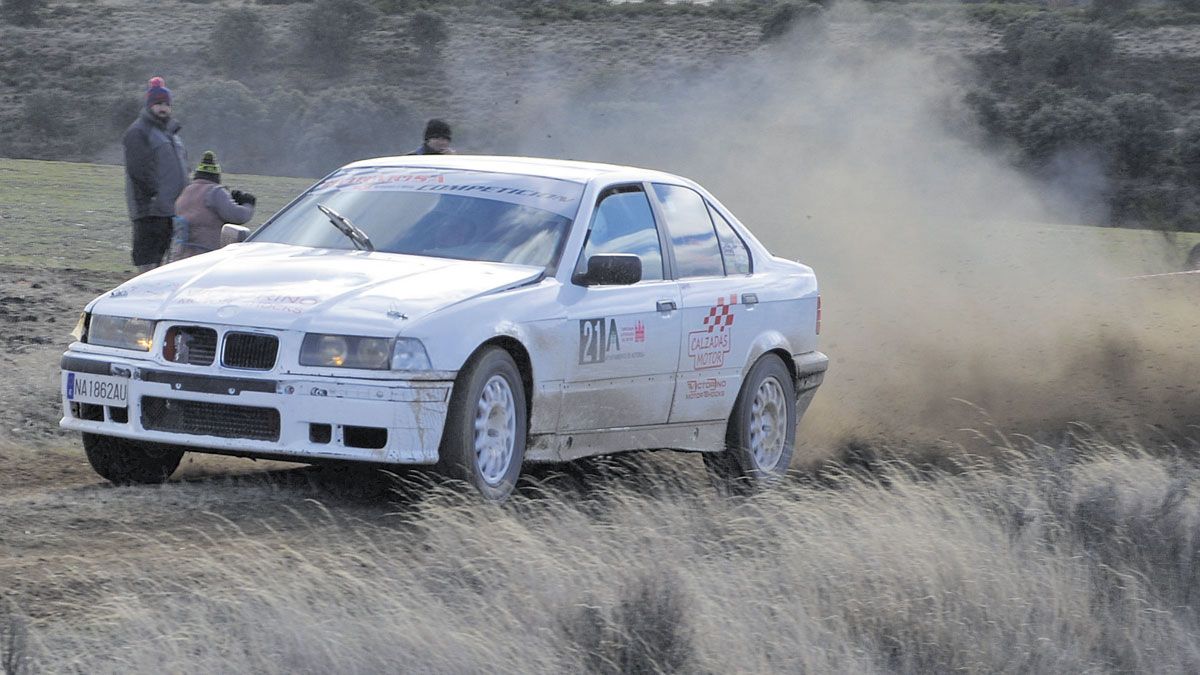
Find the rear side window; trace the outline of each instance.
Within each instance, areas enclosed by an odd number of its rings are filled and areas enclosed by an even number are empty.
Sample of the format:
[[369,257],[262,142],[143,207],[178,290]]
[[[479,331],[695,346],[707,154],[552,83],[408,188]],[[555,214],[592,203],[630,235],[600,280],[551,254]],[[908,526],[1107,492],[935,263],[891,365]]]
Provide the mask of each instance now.
[[725,273],[717,237],[704,199],[692,189],[677,186],[654,184],[654,190],[663,207],[666,226],[671,238],[678,278],[721,276]]
[[744,242],[729,223],[716,209],[709,205],[709,210],[716,229],[722,255],[725,265],[726,275],[745,275],[752,273],[752,266],[749,252]]
[[619,253],[637,255],[642,261],[642,280],[663,280],[663,265],[660,242],[655,222],[647,195],[640,188],[631,186],[610,191],[601,197],[595,212],[583,254],[576,268],[577,273],[586,270],[587,261],[592,255]]

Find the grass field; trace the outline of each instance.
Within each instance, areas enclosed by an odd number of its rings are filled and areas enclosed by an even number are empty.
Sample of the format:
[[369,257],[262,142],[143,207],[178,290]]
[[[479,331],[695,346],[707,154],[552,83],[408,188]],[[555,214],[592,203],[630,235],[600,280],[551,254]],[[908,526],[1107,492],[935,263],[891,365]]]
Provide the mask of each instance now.
[[[0,159],[0,263],[46,268],[66,268],[131,274],[130,247],[130,224],[125,205],[123,168],[119,166],[57,162]],[[225,174],[222,181],[228,186],[253,192],[258,198],[253,226],[261,223],[311,183],[309,179],[279,178]]]

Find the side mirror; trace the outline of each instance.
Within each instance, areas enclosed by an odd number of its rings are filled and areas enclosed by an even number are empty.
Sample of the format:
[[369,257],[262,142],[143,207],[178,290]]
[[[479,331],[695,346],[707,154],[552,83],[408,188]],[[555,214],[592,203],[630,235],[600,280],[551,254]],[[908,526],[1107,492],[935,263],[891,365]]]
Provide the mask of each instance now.
[[642,265],[639,257],[631,254],[602,254],[589,257],[587,264],[587,269],[583,272],[575,275],[572,279],[574,283],[584,286],[603,285],[630,285],[639,282],[642,277]]
[[249,236],[250,232],[249,228],[243,226],[231,224],[223,224],[220,235],[220,246],[223,247],[235,243],[239,243],[243,241]]

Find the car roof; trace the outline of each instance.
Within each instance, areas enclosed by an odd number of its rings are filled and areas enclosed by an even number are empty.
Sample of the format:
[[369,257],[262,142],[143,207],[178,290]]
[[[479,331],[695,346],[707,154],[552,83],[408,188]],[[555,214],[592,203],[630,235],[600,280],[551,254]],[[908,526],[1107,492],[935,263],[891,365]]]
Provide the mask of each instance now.
[[380,167],[384,166],[419,167],[480,171],[542,177],[585,183],[597,178],[609,175],[648,180],[687,180],[674,175],[658,171],[634,167],[603,163],[531,157],[470,155],[407,155],[359,160],[343,168]]

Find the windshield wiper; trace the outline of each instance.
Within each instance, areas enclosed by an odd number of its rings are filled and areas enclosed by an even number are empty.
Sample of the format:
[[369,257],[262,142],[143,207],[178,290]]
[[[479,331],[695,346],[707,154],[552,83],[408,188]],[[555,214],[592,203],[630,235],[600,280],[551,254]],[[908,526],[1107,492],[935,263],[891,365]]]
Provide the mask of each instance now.
[[332,209],[322,204],[318,203],[316,205],[319,210],[326,215],[332,224],[342,233],[351,240],[357,249],[373,252],[375,249],[367,234],[355,225],[349,220]]

